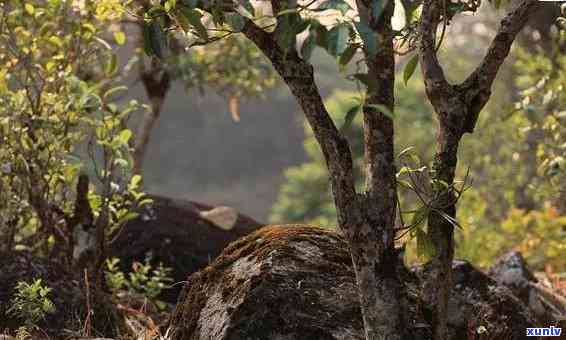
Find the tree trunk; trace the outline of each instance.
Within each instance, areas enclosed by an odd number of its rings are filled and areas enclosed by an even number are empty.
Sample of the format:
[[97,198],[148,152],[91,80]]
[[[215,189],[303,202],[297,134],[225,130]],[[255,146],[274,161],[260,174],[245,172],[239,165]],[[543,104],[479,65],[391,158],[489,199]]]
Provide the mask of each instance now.
[[161,98],[151,99],[151,108],[144,117],[137,131],[133,157],[134,162],[132,170],[133,174],[141,174],[146,153],[152,131],[160,115],[163,99]]
[[[403,324],[402,312],[403,288],[396,271],[397,257],[394,246],[397,193],[396,184],[396,173],[394,151],[394,129],[393,120],[384,113],[369,107],[364,107],[364,121],[365,194],[363,196],[362,209],[366,224],[359,228],[361,232],[349,241],[358,284],[366,339],[401,339],[406,328]],[[367,104],[377,104],[387,108],[390,112],[394,110],[395,59],[393,45],[393,33],[391,23],[395,2],[390,0],[380,17],[369,16],[369,26],[377,33],[378,54],[372,56],[366,51],[365,55],[368,68],[368,76],[374,79],[375,88],[368,89]],[[358,1],[358,9],[365,13],[374,13],[363,8],[371,8],[371,3]]]
[[[248,20],[242,32],[257,45],[270,61],[288,86],[300,105],[320,145],[328,167],[334,201],[337,209],[338,223],[348,242],[356,275],[366,336],[367,340],[388,339],[401,339],[404,328],[402,324],[400,305],[401,286],[396,271],[397,257],[394,247],[394,230],[396,193],[395,188],[395,169],[393,163],[393,123],[383,113],[372,110],[364,110],[365,128],[371,130],[366,133],[367,147],[366,151],[368,178],[367,192],[363,195],[356,193],[351,153],[348,142],[340,133],[326,110],[314,79],[312,66],[300,58],[295,51],[289,51],[285,54],[278,46],[272,33],[264,31]],[[380,57],[386,57],[381,66],[379,57],[375,57],[376,61],[370,75],[381,80],[381,71],[386,73],[382,88],[371,97],[369,103],[380,103],[392,108],[393,102],[394,60],[391,49],[386,48]],[[389,5],[389,13],[393,13],[393,5]],[[384,29],[390,29],[389,22]]]
[[515,38],[525,24],[529,15],[535,8],[538,0],[522,0],[501,20],[501,24],[484,58],[465,81],[457,85],[449,85],[437,57],[437,44],[436,33],[438,25],[443,20],[442,15],[443,3],[438,0],[424,0],[420,26],[421,39],[419,49],[419,58],[427,95],[434,108],[439,124],[436,155],[434,163],[433,180],[436,180],[434,211],[429,214],[429,234],[434,244],[436,252],[429,264],[429,274],[424,283],[424,298],[433,311],[433,334],[435,340],[443,340],[447,339],[448,300],[452,284],[451,270],[454,249],[453,238],[453,224],[449,221],[456,218],[455,198],[453,187],[457,161],[458,145],[464,133],[473,133],[479,114],[491,96],[491,87],[503,62],[507,56]]
[[158,65],[158,61],[152,61],[152,65],[149,71],[143,71],[140,77],[144,86],[147,95],[150,100],[150,111],[147,112],[137,131],[133,157],[134,161],[133,168],[133,174],[141,174],[144,160],[152,131],[161,113],[163,104],[171,82],[168,72]]
[[435,186],[435,196],[438,200],[432,204],[439,211],[431,211],[428,217],[428,233],[435,246],[435,254],[428,264],[429,268],[428,276],[424,282],[423,293],[426,301],[433,309],[432,320],[434,339],[448,339],[447,321],[448,317],[448,304],[452,283],[452,265],[454,253],[454,226],[447,218],[456,219],[456,198],[452,189],[448,189],[440,183],[453,184],[456,170],[458,145],[462,135],[451,130],[444,124],[447,120],[440,121],[437,145],[437,150],[433,165],[433,180],[437,182]]

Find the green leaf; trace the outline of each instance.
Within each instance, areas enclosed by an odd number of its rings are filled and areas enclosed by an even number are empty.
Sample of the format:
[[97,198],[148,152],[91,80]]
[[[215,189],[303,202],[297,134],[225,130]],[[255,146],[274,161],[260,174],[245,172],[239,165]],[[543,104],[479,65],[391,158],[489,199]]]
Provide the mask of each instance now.
[[193,9],[193,8],[197,8],[199,4],[199,0],[182,0],[181,3],[181,4],[183,7],[187,7]]
[[150,55],[154,55],[159,58],[164,58],[165,56],[167,45],[167,38],[160,25],[158,21],[152,19],[152,21],[144,23],[144,47],[146,54]]
[[198,36],[205,41],[208,41],[208,31],[202,23],[201,19],[203,15],[199,11],[195,9],[189,9],[185,7],[181,7],[180,15],[184,16],[190,24],[194,27],[196,31]]
[[327,49],[328,53],[334,56],[338,56],[342,54],[346,50],[349,37],[349,29],[348,25],[344,24],[339,24],[331,29],[328,33],[327,38]]
[[28,3],[25,3],[24,8],[26,12],[30,15],[33,15],[35,12],[35,8],[32,4]]
[[315,42],[316,38],[314,34],[311,33],[303,42],[301,49],[301,55],[303,59],[307,61],[309,60],[316,45]]
[[166,16],[167,14],[163,6],[157,5],[148,10],[147,15],[148,13],[149,18],[153,19],[157,19],[157,18]]
[[431,236],[422,229],[416,229],[417,253],[419,257],[423,257],[429,259],[433,257],[436,253],[436,249],[434,243],[430,237]]
[[[82,27],[91,33],[95,33],[97,29],[96,28],[93,24],[89,23],[84,23],[83,22]],[[44,27],[41,28],[44,29]]]
[[226,16],[226,21],[229,26],[232,27],[233,30],[237,32],[241,32],[245,24],[244,18],[238,13],[228,13]]
[[139,215],[139,213],[131,211],[129,212],[123,216],[120,217],[117,222],[118,225],[122,225],[129,221],[134,219],[138,217]]
[[[411,228],[416,228],[421,229],[421,228],[426,222],[428,218],[429,211],[425,205],[419,207],[413,215],[412,217],[411,224],[410,223]],[[404,167],[406,168],[406,172],[410,172],[410,168]]]
[[[47,35],[47,34],[52,32],[56,27],[53,23],[49,22],[45,23],[44,23],[39,30],[39,34],[38,35],[42,37]],[[94,31],[91,33],[94,33],[95,29]]]
[[54,45],[59,48],[62,48],[63,46],[63,41],[57,36],[53,35],[47,40]]
[[171,10],[171,9],[175,8],[176,4],[176,0],[166,0],[164,4],[164,8],[166,12],[170,12]]
[[225,13],[222,9],[222,5],[223,1],[217,0],[218,1],[214,1],[214,5],[212,9],[212,15],[213,21],[216,25],[220,26],[224,24],[225,18]]
[[410,153],[412,153],[415,148],[414,146],[409,146],[411,147],[408,147],[402,150],[397,157],[400,158]]
[[142,178],[141,175],[137,174],[131,177],[129,188],[130,186],[130,190],[136,189],[138,188],[140,183],[141,183]]
[[132,136],[132,131],[128,129],[124,129],[116,136],[116,140],[122,145],[127,145],[129,141]]
[[244,0],[240,2],[240,3],[249,14],[253,17],[255,14],[255,10],[253,6],[250,1],[251,0]]
[[103,94],[103,98],[108,98],[117,93],[123,91],[127,91],[128,89],[128,87],[123,85],[121,86],[117,86],[112,88],[108,90]]
[[275,36],[279,47],[286,51],[290,50],[295,48],[296,44],[296,35],[304,31],[312,22],[310,21],[303,20],[294,8],[293,10],[286,10],[281,12],[278,16],[278,20],[277,25],[275,29]]
[[405,66],[403,74],[403,78],[406,86],[408,82],[414,73],[419,62],[419,60],[418,55],[415,55],[409,60]]
[[293,31],[289,30],[282,30],[276,34],[276,40],[279,47],[285,51],[287,51],[295,47],[296,43],[296,35]]
[[371,3],[372,9],[372,15],[374,19],[374,20],[378,20],[383,12],[388,2],[389,1],[393,1],[395,0],[372,0],[372,5]]
[[326,10],[330,9],[337,10],[343,15],[345,15],[347,11],[351,9],[350,5],[343,0],[328,0],[316,8],[315,11],[319,11]]
[[106,65],[105,69],[105,73],[109,76],[110,76],[114,75],[117,71],[118,67],[118,58],[116,54],[112,54]]
[[368,108],[376,110],[382,113],[389,118],[393,120],[394,118],[394,112],[393,112],[388,108],[384,105],[380,104],[369,104],[365,105],[365,108]]
[[354,22],[354,24],[360,36],[360,37],[364,44],[364,48],[367,54],[371,57],[375,57],[378,48],[377,43],[377,36],[375,32],[365,23],[361,21],[357,22]]
[[120,45],[124,45],[126,41],[126,37],[125,33],[121,31],[116,31],[118,32],[114,32],[114,38],[117,44]]
[[345,116],[343,125],[340,129],[341,132],[344,133],[348,131],[353,121],[359,112],[361,112],[362,105],[360,104],[356,104],[348,110]]
[[358,46],[354,45],[349,45],[345,51],[340,55],[339,62],[340,66],[344,67],[345,66],[350,62],[356,53]]
[[187,18],[187,17],[180,13],[176,16],[176,18],[177,22],[184,32],[187,33],[190,31],[190,24]]

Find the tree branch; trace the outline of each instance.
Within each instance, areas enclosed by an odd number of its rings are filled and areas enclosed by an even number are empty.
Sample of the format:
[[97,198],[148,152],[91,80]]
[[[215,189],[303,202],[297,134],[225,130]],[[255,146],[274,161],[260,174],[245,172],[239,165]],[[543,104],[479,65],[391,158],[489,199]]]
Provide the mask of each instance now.
[[150,110],[147,112],[139,126],[135,143],[133,159],[134,160],[133,171],[134,174],[142,174],[143,164],[153,128],[161,113],[164,101],[171,85],[171,77],[168,70],[162,67],[162,65],[153,60],[150,70],[141,70],[140,74],[140,78],[144,86],[147,96],[150,100]]
[[326,109],[314,80],[312,65],[300,58],[295,50],[285,52],[278,46],[273,33],[265,32],[252,21],[247,19],[242,31],[263,53],[271,62],[275,69],[285,82],[297,100],[305,115],[323,152],[328,168],[338,212],[338,221],[341,227],[351,226],[362,222],[355,186],[352,157],[348,142],[339,132]]
[[423,4],[420,29],[421,41],[419,48],[419,57],[424,80],[427,92],[429,92],[429,98],[437,97],[444,93],[448,92],[449,85],[447,81],[443,70],[438,60],[436,50],[436,33],[438,25],[440,21],[441,1],[437,0],[425,0]]
[[529,16],[533,11],[537,5],[538,0],[523,0],[502,19],[497,33],[491,43],[485,56],[481,62],[465,81],[457,87],[465,91],[465,98],[468,103],[469,109],[464,126],[464,132],[472,133],[476,123],[479,113],[483,108],[489,99],[491,94],[491,87],[496,77],[501,66],[506,58],[517,35],[522,29],[526,23]]

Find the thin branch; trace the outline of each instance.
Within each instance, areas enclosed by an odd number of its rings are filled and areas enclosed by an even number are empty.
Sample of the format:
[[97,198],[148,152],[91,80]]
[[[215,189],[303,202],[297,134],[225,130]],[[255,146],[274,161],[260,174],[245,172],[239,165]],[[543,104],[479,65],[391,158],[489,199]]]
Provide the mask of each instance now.
[[465,131],[472,133],[480,111],[487,102],[491,94],[491,87],[496,77],[501,66],[509,53],[511,46],[517,35],[523,28],[529,16],[535,10],[538,0],[523,0],[502,19],[497,33],[490,45],[485,56],[479,65],[459,87],[466,92],[466,98],[470,103],[470,110],[464,127]]
[[337,207],[339,207],[338,218],[341,226],[345,226],[345,222],[354,223],[361,223],[361,214],[358,203],[358,198],[355,188],[355,182],[352,157],[348,142],[340,133],[327,111],[315,82],[312,65],[300,58],[295,50],[284,52],[275,41],[274,33],[266,32],[249,19],[245,19],[245,23],[242,33],[256,45],[271,62],[274,68],[283,79],[297,100],[305,115],[324,154],[332,181],[332,187]]
[[424,0],[420,27],[421,41],[419,48],[419,55],[421,67],[426,85],[427,91],[433,91],[432,95],[434,96],[439,93],[445,92],[449,85],[447,81],[443,70],[438,60],[436,50],[436,33],[438,25],[440,21],[440,9],[438,0]]

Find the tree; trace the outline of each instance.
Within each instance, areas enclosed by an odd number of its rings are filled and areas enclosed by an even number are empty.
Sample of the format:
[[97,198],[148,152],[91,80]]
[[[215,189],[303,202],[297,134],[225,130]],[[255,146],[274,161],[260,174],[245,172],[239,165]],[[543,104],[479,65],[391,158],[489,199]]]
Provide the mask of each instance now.
[[[240,6],[219,1],[213,3],[170,0],[152,10],[157,16],[148,15],[148,23],[157,28],[150,41],[163,41],[163,30],[190,18],[183,12],[187,9],[210,14],[216,27],[222,28],[226,22],[253,42],[270,61],[300,105],[322,150],[328,169],[337,215],[338,225],[349,245],[358,285],[366,339],[401,339],[408,330],[403,321],[403,287],[396,270],[395,236],[401,230],[396,227],[397,203],[397,184],[394,151],[394,128],[393,124],[395,65],[395,43],[398,32],[393,30],[391,22],[395,5],[394,1],[357,1],[355,20],[345,15],[351,9],[347,3],[339,1],[301,4],[291,1],[270,1],[272,16],[254,19],[255,9],[247,2]],[[453,228],[455,223],[457,191],[454,185],[458,146],[463,133],[472,133],[479,113],[490,97],[492,84],[499,68],[509,51],[512,42],[536,4],[536,0],[524,0],[503,19],[501,26],[486,56],[474,72],[460,85],[449,84],[437,59],[438,40],[436,34],[439,25],[447,26],[458,12],[477,10],[477,2],[454,4],[436,0],[425,0],[422,4],[422,15],[411,2],[404,5],[410,19],[402,36],[411,49],[418,42],[418,53],[427,95],[435,109],[439,124],[438,142],[432,177],[434,201],[428,202],[427,210],[429,226],[428,234],[434,245],[435,254],[430,264],[430,275],[424,288],[426,303],[433,307],[433,331],[435,339],[446,339],[447,304],[451,283],[451,267],[453,252]],[[348,141],[332,120],[316,85],[313,68],[308,59],[313,46],[318,44],[346,65],[357,49],[362,49],[367,72],[355,74],[355,78],[366,85],[367,90],[360,103],[360,110],[363,115],[365,190],[357,192],[353,161]],[[311,13],[336,8],[341,14],[329,31],[323,23],[324,16],[317,17]],[[305,31],[309,34],[298,51],[296,35]],[[160,45],[152,42],[150,46],[159,57]],[[202,24],[193,23],[197,32]],[[173,19],[169,23],[163,17]]]
[[500,27],[489,48],[486,55],[479,65],[465,81],[457,85],[449,84],[436,55],[437,48],[436,35],[438,25],[444,21],[445,25],[450,19],[447,15],[446,5],[431,0],[423,2],[423,11],[420,28],[421,41],[419,48],[419,59],[424,79],[427,95],[435,110],[439,124],[436,155],[433,166],[434,172],[434,179],[438,181],[437,193],[439,198],[434,211],[428,216],[430,236],[435,245],[436,254],[431,262],[432,269],[424,288],[425,300],[434,306],[433,321],[434,335],[435,339],[445,339],[447,335],[447,310],[450,288],[452,284],[451,273],[454,246],[453,239],[454,220],[456,217],[456,196],[452,188],[457,164],[459,142],[465,133],[473,133],[479,114],[491,96],[491,88],[499,69],[509,52],[513,41],[524,25],[529,15],[535,9],[536,1],[522,1],[507,16],[502,19]]
[[[135,101],[119,104],[115,97],[126,88],[116,76],[117,68],[116,57],[105,37],[104,25],[115,19],[113,1],[83,4],[54,0],[50,1],[4,1],[0,8],[0,119],[0,162],[2,169],[0,180],[0,228],[6,236],[2,241],[9,252],[16,246],[34,251],[41,255],[60,258],[69,266],[76,265],[78,259],[73,257],[80,245],[74,237],[82,230],[94,229],[93,250],[89,268],[99,288],[108,236],[134,215],[133,210],[144,203],[143,194],[138,191],[139,176],[132,176],[130,150],[128,143],[133,133],[125,126],[129,116],[143,107]],[[91,186],[89,176],[97,180]]]
[[[336,216],[336,210],[333,204],[324,160],[310,126],[305,122],[305,134],[304,149],[309,159],[307,162],[287,169],[285,173],[286,180],[281,187],[277,202],[273,206],[270,218],[270,223],[305,223],[328,227],[333,227],[337,225]],[[412,156],[417,156],[425,165],[431,157],[431,151],[429,147],[434,142],[434,138],[430,135],[433,125],[430,106],[425,103],[424,87],[417,74],[407,85],[398,80],[395,88],[398,105],[396,106],[394,123],[397,133],[395,137],[396,155],[407,148],[412,148]],[[325,98],[324,102],[333,120],[342,124],[342,130],[349,141],[353,157],[353,166],[356,177],[356,189],[362,190],[364,184],[362,180],[364,164],[363,129],[363,121],[360,116],[355,117],[351,123],[346,123],[347,112],[354,110],[359,106],[359,101],[354,99],[360,96],[359,92],[348,90],[335,90],[329,96]],[[414,198],[409,190],[400,191],[399,200],[406,211],[410,204],[414,209],[418,208]]]
[[[93,2],[70,1],[24,1],[14,0],[0,4],[0,125],[0,231],[3,250],[28,249],[41,256],[50,256],[60,259],[69,266],[81,268],[86,266],[100,284],[107,244],[123,224],[136,216],[140,206],[150,202],[140,190],[142,177],[138,174],[152,126],[159,115],[170,81],[181,80],[187,88],[209,87],[230,99],[232,112],[237,120],[239,98],[249,96],[261,96],[263,89],[274,85],[274,72],[266,66],[261,53],[247,40],[227,38],[213,45],[206,46],[206,51],[193,49],[191,54],[179,53],[186,47],[179,42],[177,53],[165,62],[157,59],[148,60],[138,47],[123,68],[118,59],[118,48],[127,44],[127,36],[122,25],[133,24],[143,33],[144,19],[128,21],[123,2],[112,0]],[[132,70],[136,70],[147,90],[151,105],[146,106],[134,101],[123,101],[128,88],[125,84]],[[130,128],[130,118],[143,109],[147,109],[147,118],[142,125],[140,138],[135,138]],[[226,64],[218,56],[238,55],[240,63]],[[136,1],[134,12],[142,12],[149,2]],[[252,64],[253,68],[241,67]]]

